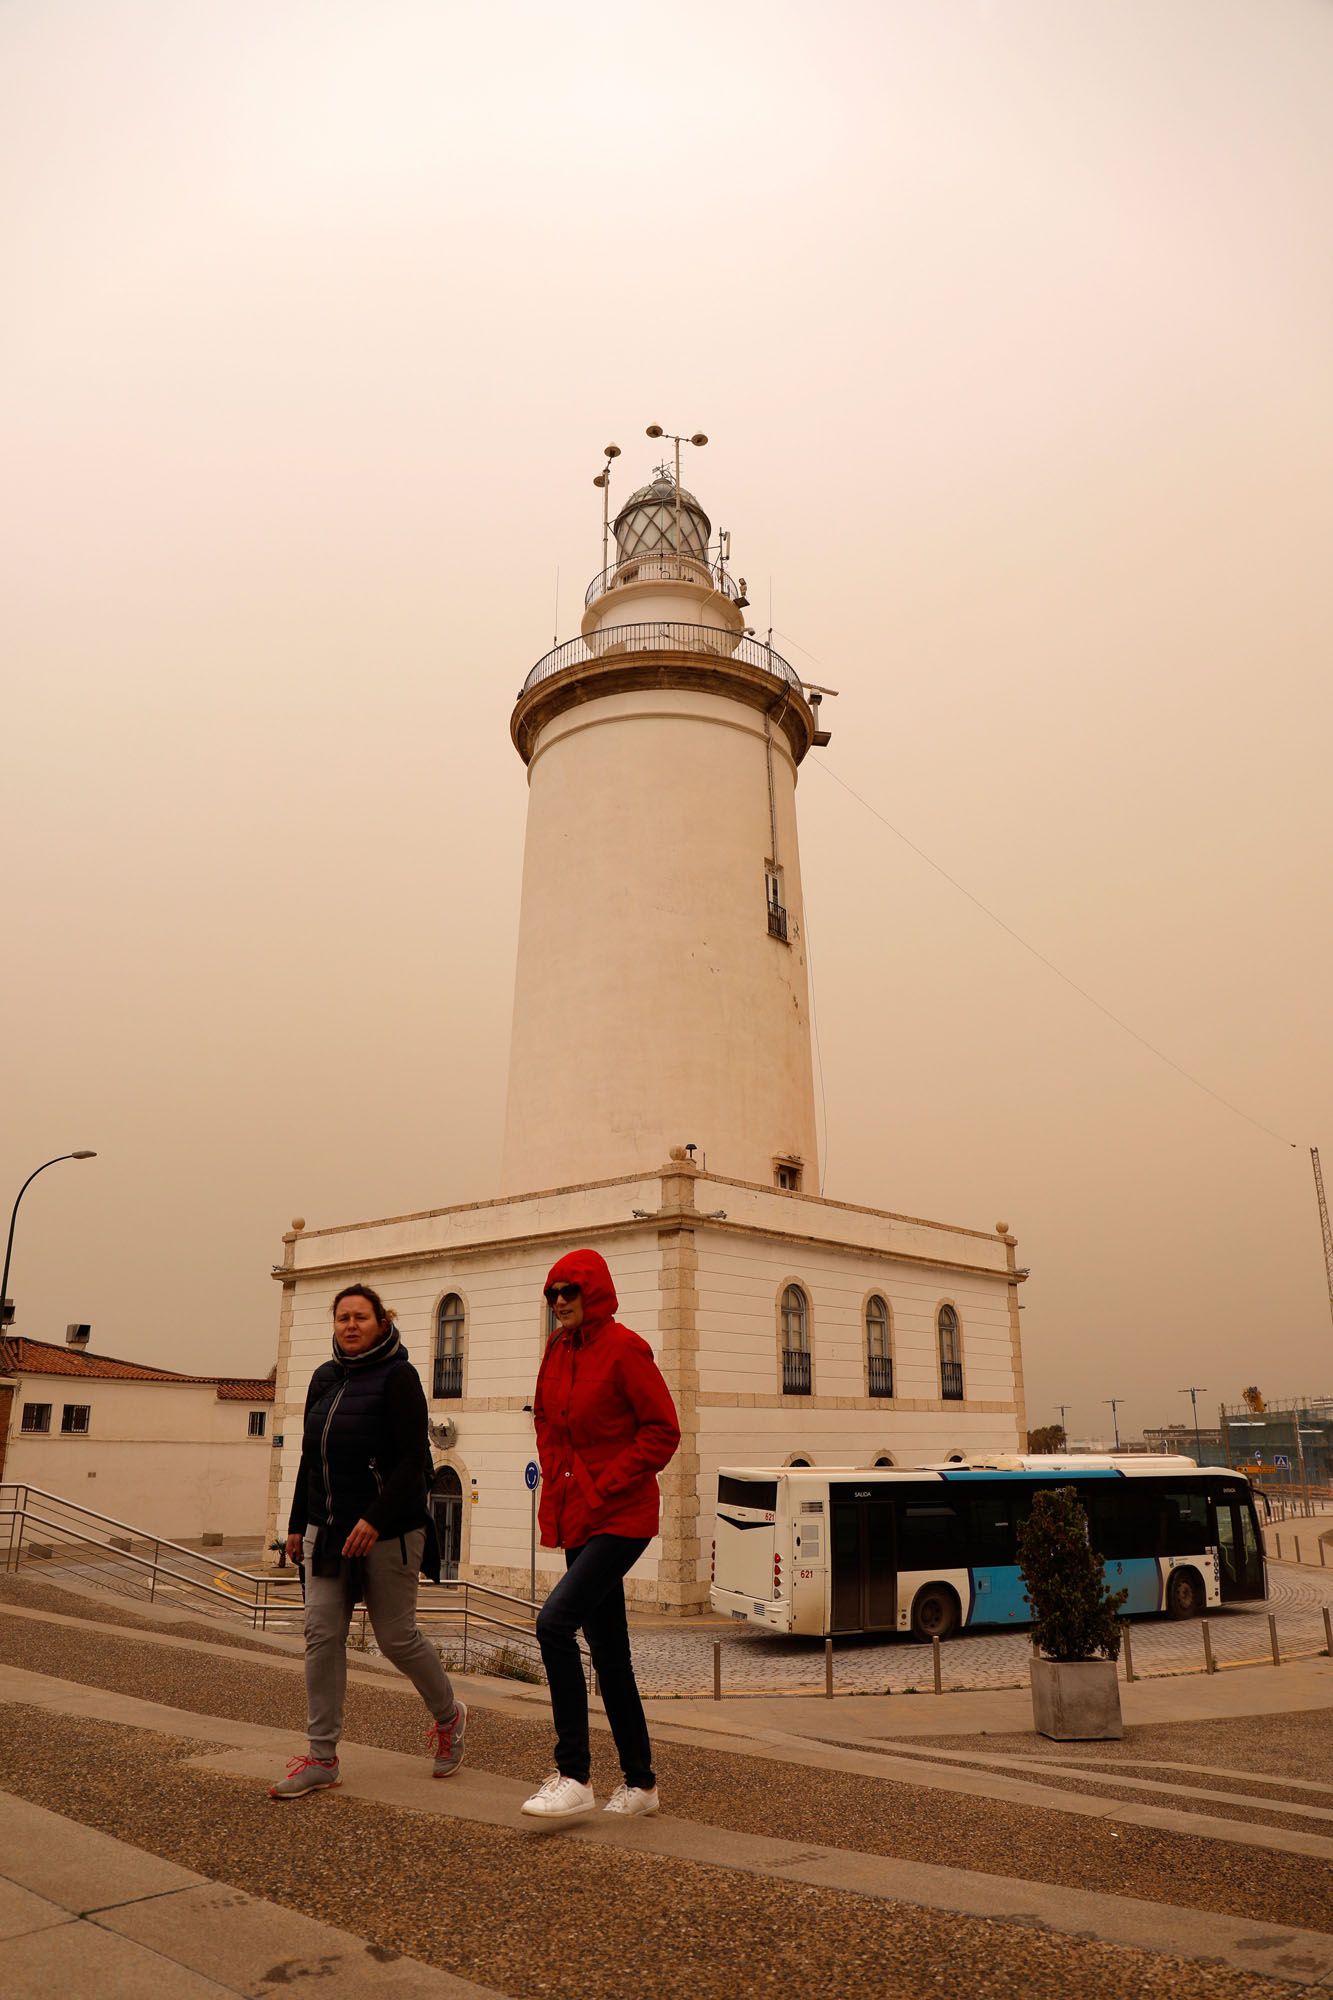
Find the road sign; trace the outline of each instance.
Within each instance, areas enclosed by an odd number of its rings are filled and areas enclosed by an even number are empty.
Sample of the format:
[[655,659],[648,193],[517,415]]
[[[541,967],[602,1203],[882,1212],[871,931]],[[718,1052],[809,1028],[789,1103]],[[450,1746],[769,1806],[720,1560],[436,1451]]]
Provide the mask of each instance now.
[[1274,1464],[1277,1469],[1290,1469],[1290,1456],[1282,1454],[1274,1454]]
[[525,1484],[530,1491],[535,1491],[540,1479],[540,1472],[538,1464],[534,1461],[529,1461],[526,1465],[524,1471]]

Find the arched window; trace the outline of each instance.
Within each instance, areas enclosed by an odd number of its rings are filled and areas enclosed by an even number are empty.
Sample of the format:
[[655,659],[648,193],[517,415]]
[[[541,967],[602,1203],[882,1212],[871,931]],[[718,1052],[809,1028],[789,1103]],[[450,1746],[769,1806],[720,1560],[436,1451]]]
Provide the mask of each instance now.
[[789,1467],[798,1469],[811,1467],[812,1462],[809,1458],[798,1454],[790,1457],[787,1462]]
[[438,1399],[461,1397],[463,1392],[465,1310],[460,1295],[451,1292],[441,1301],[437,1314],[434,1365],[433,1394]]
[[947,1303],[940,1306],[937,1317],[941,1388],[943,1398],[947,1400],[963,1400],[963,1377],[961,1353],[961,1337],[958,1316],[953,1306]]
[[865,1306],[865,1324],[868,1394],[873,1397],[893,1395],[893,1375],[889,1331],[889,1315],[887,1303],[881,1295],[871,1295]]
[[895,1462],[890,1454],[882,1453],[875,1457],[873,1461],[874,1467],[883,1469],[892,1468]]
[[811,1393],[811,1359],[809,1339],[809,1304],[805,1293],[799,1285],[790,1284],[783,1290],[780,1313],[783,1394],[807,1395]]

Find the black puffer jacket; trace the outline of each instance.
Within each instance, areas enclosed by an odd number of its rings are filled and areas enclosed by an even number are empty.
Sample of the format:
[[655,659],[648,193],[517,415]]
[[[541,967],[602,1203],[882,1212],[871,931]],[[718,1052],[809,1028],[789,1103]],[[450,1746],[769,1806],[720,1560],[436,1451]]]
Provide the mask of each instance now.
[[426,1480],[429,1457],[426,1400],[420,1379],[395,1334],[385,1353],[373,1352],[352,1362],[338,1355],[315,1370],[306,1396],[302,1455],[289,1520],[289,1533],[304,1533],[308,1527],[336,1529],[343,1536],[363,1518],[383,1537],[405,1534],[427,1523]]

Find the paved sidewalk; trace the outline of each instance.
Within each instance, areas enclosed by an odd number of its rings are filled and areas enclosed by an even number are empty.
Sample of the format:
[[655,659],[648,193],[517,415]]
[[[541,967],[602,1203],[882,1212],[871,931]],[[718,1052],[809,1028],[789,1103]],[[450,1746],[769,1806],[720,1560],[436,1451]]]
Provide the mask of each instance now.
[[[525,1841],[633,1852],[968,1917],[1022,1922],[1076,1938],[1229,1968],[1255,1978],[1309,1987],[1333,1980],[1333,1935],[1153,1902],[718,1828],[664,1814],[653,1820],[618,1822],[601,1816],[556,1833],[518,1820],[525,1783],[465,1768],[449,1785],[423,1785],[420,1759],[361,1745],[345,1756],[342,1795],[382,1808],[512,1831]],[[98,1946],[106,1970],[81,1990],[93,1996],[122,1991],[189,2000],[223,1991],[252,1994],[264,1958],[266,1987],[275,1984],[272,1968],[281,1957],[328,1964],[318,1975],[320,2000],[393,1992],[407,1999],[487,2000],[486,1990],[406,1960],[372,1962],[360,1941],[77,1828],[77,1841],[91,1840],[114,1907],[93,1910],[93,1926],[115,1932],[116,1942]],[[289,1740],[283,1730],[202,1716],[9,1668],[0,1670],[0,1702],[24,1701],[52,1710],[210,1742],[192,1761],[201,1769],[256,1784],[271,1777]],[[81,1875],[46,1830],[47,1859],[24,1859],[14,1882],[33,1902],[21,1908],[32,1987],[5,1988],[6,2000],[81,1989],[64,1985],[63,1958],[40,1984],[43,1954],[79,1952],[53,1933],[74,1923],[95,1892],[80,1880],[76,1900],[67,1884]],[[916,1768],[915,1781],[1001,1796],[1022,1794],[1022,1783],[980,1770],[933,1772]],[[174,1984],[122,1985],[122,1941],[167,1956]],[[1139,1816],[1137,1809],[1099,1800],[1078,1809],[1126,1821]],[[333,1801],[257,1809],[314,1816]],[[276,1948],[283,1923],[295,1926],[282,1952]],[[1333,1858],[1333,1840],[1306,1848]],[[1231,1826],[1227,1836],[1245,1839],[1250,1830]],[[39,1825],[67,1825],[42,1812]],[[0,1795],[0,1839],[7,1832]],[[1149,1807],[1147,1824],[1165,1824]],[[411,1985],[408,1976],[441,1983]]]
[[222,1995],[256,1996],[308,1981],[321,2000],[499,2000],[494,1991],[383,1949],[293,1910],[259,1899],[0,1791],[0,1991],[12,2000],[219,2000]]

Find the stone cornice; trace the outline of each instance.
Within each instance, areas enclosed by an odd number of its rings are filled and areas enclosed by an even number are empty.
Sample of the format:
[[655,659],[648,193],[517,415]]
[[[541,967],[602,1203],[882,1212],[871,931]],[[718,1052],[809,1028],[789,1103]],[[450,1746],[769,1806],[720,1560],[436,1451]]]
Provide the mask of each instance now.
[[801,692],[737,658],[701,652],[635,650],[580,662],[546,678],[520,696],[511,715],[511,737],[525,764],[530,761],[539,733],[553,718],[571,707],[607,696],[650,689],[675,688],[731,699],[771,716],[785,734],[796,763],[800,763],[813,742],[816,726],[813,713]]

